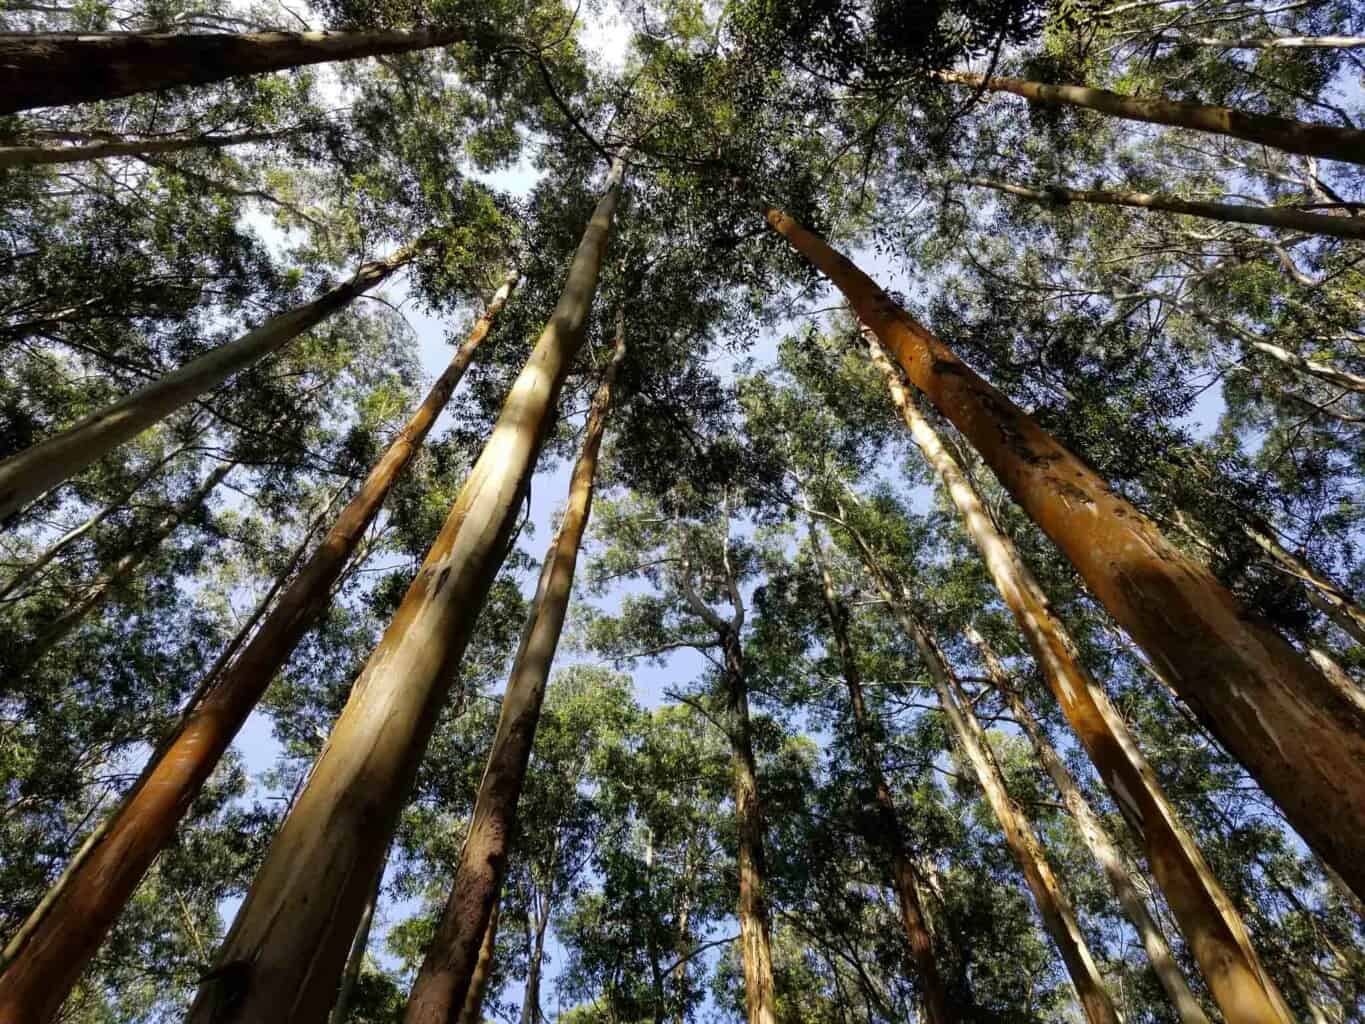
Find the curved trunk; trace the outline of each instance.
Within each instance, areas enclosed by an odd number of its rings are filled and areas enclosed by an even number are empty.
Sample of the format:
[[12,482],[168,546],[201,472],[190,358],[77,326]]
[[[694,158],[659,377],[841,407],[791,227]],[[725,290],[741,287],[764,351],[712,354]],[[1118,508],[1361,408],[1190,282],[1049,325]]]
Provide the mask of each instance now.
[[766,891],[767,876],[763,819],[759,793],[756,761],[752,746],[750,716],[745,672],[738,635],[730,628],[724,635],[725,680],[730,713],[729,737],[732,747],[732,769],[735,793],[738,848],[737,863],[739,894],[737,909],[744,977],[748,1024],[776,1024],[775,986],[773,972]]
[[350,280],[306,304],[276,316],[229,343],[219,346],[102,410],[84,418],[53,437],[0,461],[0,524],[50,488],[74,476],[144,430],[228,379],[231,375],[262,360],[390,276],[414,256],[420,243],[413,243],[388,258],[363,265]]
[[12,688],[14,683],[80,626],[90,614],[102,607],[117,587],[130,580],[144,561],[153,554],[184,520],[201,506],[217,486],[238,465],[234,460],[215,467],[192,493],[157,520],[112,566],[83,588],[81,592],[56,619],[49,624],[21,654],[17,664],[10,670],[11,680],[0,686],[0,693]]
[[271,140],[281,137],[281,133],[250,132],[226,136],[202,136],[189,138],[124,140],[115,139],[70,146],[46,146],[40,145],[0,146],[0,169],[21,166],[62,164],[105,159],[118,156],[145,156],[199,149],[219,149],[241,144]]
[[933,944],[919,896],[922,887],[902,833],[892,794],[884,775],[876,738],[864,698],[860,676],[847,628],[847,609],[836,593],[823,553],[815,524],[810,523],[811,547],[820,576],[824,601],[848,694],[861,756],[874,795],[877,827],[875,833],[865,837],[873,848],[881,847],[887,857],[901,915],[901,920],[919,981],[929,1024],[948,1024],[964,1016],[951,1003],[939,972]]
[[845,258],[780,211],[767,208],[768,222],[838,285],[862,321],[895,356],[912,383],[966,436],[1014,499],[1068,557],[1098,599],[1156,663],[1213,734],[1253,775],[1304,839],[1359,891],[1365,891],[1365,754],[1365,698],[1342,693],[1274,631],[1251,619],[1208,570],[1167,541],[1148,518],[1110,489],[1096,473],[966,365]]
[[1237,138],[1293,153],[1365,165],[1365,131],[1248,112],[1240,109],[1155,98],[1141,98],[1085,86],[1054,84],[952,71],[937,74],[943,81],[1018,95],[1031,101],[1054,106],[1073,106],[1124,119],[1166,125]]
[[940,648],[904,602],[898,600],[859,539],[870,577],[918,651],[960,748],[972,767],[1006,839],[1006,843],[1021,868],[1047,930],[1062,958],[1089,1024],[1121,1024],[1082,932],[1069,900],[1052,871],[1040,841],[1029,822],[1009,796],[1003,776],[983,732]]
[[466,37],[463,31],[424,29],[413,31],[197,33],[0,33],[0,114],[114,98],[307,65],[410,51],[455,43]]
[[1221,1008],[1230,1021],[1292,1024],[1292,1015],[1259,960],[1243,922],[1169,802],[1123,720],[1081,660],[1077,646],[1012,541],[991,519],[973,486],[923,414],[871,332],[865,333],[872,360],[882,373],[892,397],[922,454],[941,478],[1006,605],[1010,608],[1049,686],[1076,735],[1145,850],[1150,866]]
[[209,681],[202,700],[189,706],[177,729],[152,760],[141,781],[121,806],[96,846],[88,852],[41,923],[0,978],[0,1017],[39,1022],[50,1020],[111,927],[129,896],[166,843],[268,686],[300,640],[327,607],[332,588],[398,478],[424,440],[512,288],[507,281],[412,417],[399,433],[240,655]]
[[1281,207],[1269,207],[1186,200],[1171,196],[1130,191],[1080,190],[1051,186],[1039,189],[985,179],[966,179],[966,184],[995,190],[1043,204],[1065,205],[1074,202],[1155,210],[1235,223],[1244,223],[1365,241],[1365,218],[1337,217]]
[[980,653],[994,686],[1006,701],[1015,719],[1028,736],[1040,761],[1053,781],[1075,821],[1083,841],[1108,878],[1120,905],[1140,937],[1158,980],[1183,1024],[1209,1024],[1209,1020],[1187,983],[1160,927],[1149,910],[1140,888],[1119,850],[1057,752],[1048,741],[1040,725],[1010,681],[998,657],[975,628],[969,625],[964,633]]
[[[503,884],[518,807],[550,672],[568,607],[578,554],[591,510],[596,469],[615,379],[625,354],[624,326],[618,322],[615,352],[591,405],[582,448],[572,474],[567,506],[560,528],[545,558],[535,598],[506,687],[497,728],[448,901],[412,989],[404,1019],[407,1024],[446,1024],[454,1019],[469,997],[483,941]],[[532,1006],[531,985],[527,982],[527,1001]]]
[[479,1024],[482,1020],[482,1005],[492,973],[496,949],[497,928],[500,915],[500,900],[495,900],[480,948],[465,1000],[456,1024]]
[[564,380],[580,346],[620,190],[621,167],[618,162],[571,265],[565,288],[546,328],[510,392],[486,446],[471,471],[423,565],[361,673],[301,795],[276,836],[219,953],[215,971],[204,982],[187,1019],[194,1024],[220,1024],[276,1018],[311,1024],[324,1019],[353,933],[423,753],[494,578],[502,563]]

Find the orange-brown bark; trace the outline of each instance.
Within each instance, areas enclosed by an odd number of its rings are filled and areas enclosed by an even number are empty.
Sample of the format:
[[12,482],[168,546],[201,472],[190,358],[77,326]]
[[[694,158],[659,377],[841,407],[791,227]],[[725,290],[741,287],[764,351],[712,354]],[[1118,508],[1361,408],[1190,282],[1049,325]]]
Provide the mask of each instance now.
[[457,1024],[480,1024],[482,1017],[482,1004],[492,973],[496,948],[497,927],[500,915],[500,901],[495,899],[463,1007],[458,1018]]
[[919,896],[922,887],[902,833],[893,797],[883,771],[874,728],[865,702],[859,669],[847,629],[847,609],[835,590],[833,580],[823,556],[818,532],[813,522],[810,526],[811,548],[821,580],[823,598],[849,698],[860,753],[875,802],[876,832],[867,837],[874,848],[880,847],[888,860],[889,870],[901,914],[901,920],[919,982],[927,1018],[931,1024],[945,1024],[961,1019],[962,1015],[951,1001],[939,971],[933,942]]
[[333,586],[397,480],[423,442],[511,291],[511,279],[501,288],[427,396],[374,467],[318,547],[286,589],[241,653],[214,679],[195,706],[189,707],[175,734],[160,749],[137,787],[124,801],[94,847],[87,852],[24,945],[8,954],[15,957],[0,976],[0,1020],[46,1021],[52,1018],[150,865],[166,843],[272,679],[326,607]]
[[1011,539],[988,514],[973,485],[923,414],[872,332],[865,332],[871,358],[882,374],[892,398],[918,447],[942,480],[1005,603],[1010,608],[1066,718],[1144,848],[1155,875],[1221,1008],[1229,1019],[1264,1024],[1289,1024],[1292,1018],[1272,980],[1266,975],[1239,915],[1176,814],[1119,713],[1082,662],[1076,645]]
[[[552,664],[567,611],[579,549],[591,510],[597,464],[617,372],[625,354],[624,324],[618,324],[615,352],[591,405],[582,448],[572,474],[568,502],[560,528],[546,556],[537,591],[504,694],[499,720],[451,892],[411,992],[404,1019],[407,1024],[453,1024],[468,1000],[484,940],[504,879],[517,810]],[[526,1004],[534,1010],[536,992],[528,979]]]
[[0,114],[118,97],[325,62],[354,59],[453,44],[465,37],[462,31],[423,29],[411,31],[192,33],[0,33]]
[[1001,77],[986,78],[976,73],[943,72],[938,75],[944,81],[1018,95],[1034,102],[1057,106],[1074,106],[1129,120],[1166,125],[1233,137],[1293,153],[1365,164],[1365,131],[1265,115],[1229,107],[1126,95],[1103,89],[1064,84],[1051,84]]
[[1213,734],[1249,770],[1308,843],[1358,891],[1365,891],[1365,698],[1341,692],[1274,631],[1249,617],[1231,594],[1207,570],[1168,541],[1148,518],[1110,489],[1092,469],[965,364],[854,265],[781,211],[766,207],[767,221],[839,287],[860,319],[893,355],[912,383],[962,432],[1020,506],[1066,554],[1099,600],[1147,652]]

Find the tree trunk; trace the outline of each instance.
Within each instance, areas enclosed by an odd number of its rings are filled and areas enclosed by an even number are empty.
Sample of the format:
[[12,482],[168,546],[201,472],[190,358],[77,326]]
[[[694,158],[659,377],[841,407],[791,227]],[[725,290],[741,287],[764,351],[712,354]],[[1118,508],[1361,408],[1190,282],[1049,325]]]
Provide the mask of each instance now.
[[0,33],[0,114],[120,97],[327,62],[362,58],[449,45],[465,38],[464,31],[423,29],[407,31],[196,33]]
[[943,81],[1017,95],[1034,102],[1050,105],[1080,107],[1123,119],[1165,125],[1233,137],[1293,153],[1365,165],[1365,131],[1248,112],[1240,109],[1155,98],[1140,98],[1096,88],[996,77],[986,78],[980,74],[949,71],[937,75]]
[[1307,584],[1308,598],[1340,628],[1359,644],[1365,645],[1365,610],[1360,607],[1352,594],[1319,571],[1304,559],[1291,553],[1277,540],[1272,531],[1250,522],[1244,526],[1245,533],[1281,568]]
[[979,178],[965,179],[964,184],[992,189],[1043,204],[1065,205],[1073,202],[1139,208],[1181,214],[1226,222],[1250,224],[1365,241],[1365,219],[1317,214],[1285,207],[1268,207],[1181,199],[1173,196],[1128,191],[1076,190],[1053,186],[1039,189]]
[[496,950],[497,927],[500,915],[500,900],[495,900],[480,948],[465,1000],[456,1024],[482,1024],[482,1004],[491,978]]
[[566,511],[557,534],[546,555],[535,598],[506,687],[497,728],[450,895],[411,992],[405,1018],[406,1024],[448,1024],[467,1001],[483,938],[503,884],[517,811],[548,680],[568,607],[578,554],[591,510],[597,464],[616,376],[625,354],[624,324],[618,319],[615,351],[591,406],[582,448],[573,472]]
[[185,444],[159,460],[146,472],[139,477],[115,499],[102,507],[82,523],[64,534],[50,545],[32,562],[20,568],[0,590],[0,599],[8,597],[31,581],[66,548],[84,536],[123,506],[144,486],[175,458],[186,451],[190,446]]
[[10,688],[86,620],[89,615],[103,606],[116,589],[130,580],[145,560],[152,555],[179,525],[205,502],[211,493],[236,466],[236,461],[227,461],[212,470],[193,492],[158,519],[146,532],[139,535],[132,546],[116,560],[113,566],[102,572],[82,590],[59,616],[48,625],[20,655],[17,663],[10,670],[11,679],[5,684],[0,684],[0,692]]
[[205,981],[187,1019],[193,1024],[218,1024],[275,1018],[310,1024],[324,1019],[353,931],[421,758],[494,577],[500,567],[565,378],[580,347],[621,187],[623,165],[618,159],[570,267],[565,288],[547,326],[511,390],[487,444],[470,473],[422,567],[360,675],[303,792],[275,838],[218,955],[217,971]]
[[903,836],[893,797],[884,775],[875,731],[865,704],[860,675],[847,628],[847,608],[835,592],[833,581],[824,557],[817,529],[812,521],[809,526],[812,553],[820,576],[824,601],[848,694],[864,769],[874,794],[876,830],[865,838],[873,849],[880,848],[887,858],[906,936],[919,981],[929,1024],[949,1024],[964,1017],[950,1001],[939,971],[931,937],[919,896],[921,884]]
[[363,265],[351,279],[308,303],[274,317],[231,342],[215,348],[97,413],[91,414],[55,436],[14,455],[0,463],[0,525],[4,523],[30,501],[94,463],[125,442],[240,371],[260,361],[386,279],[415,256],[422,242],[412,243],[387,258]]
[[1000,769],[983,732],[941,650],[904,601],[898,600],[860,539],[855,537],[863,554],[868,573],[902,627],[917,648],[948,721],[990,804],[1012,853],[1021,868],[1047,930],[1060,953],[1077,993],[1078,999],[1090,1024],[1121,1024],[1068,899],[1054,875],[1043,848],[1029,821],[1010,798]]
[[549,914],[547,902],[545,913],[537,919],[529,957],[519,1024],[540,1024],[542,1016],[540,1008],[540,985],[543,960],[545,935]]
[[1131,828],[1142,842],[1152,870],[1225,1016],[1231,1021],[1292,1024],[1292,1015],[1260,962],[1242,920],[1170,804],[1122,718],[1082,662],[1075,643],[1011,539],[990,518],[975,489],[925,417],[872,333],[865,332],[871,358],[882,374],[916,444],[941,478],[1006,605],[1010,608],[1053,694]]
[[1040,761],[1056,786],[1076,823],[1082,839],[1108,878],[1118,901],[1141,939],[1158,980],[1183,1024],[1209,1024],[1209,1020],[1187,982],[1157,921],[1153,918],[1134,876],[1078,784],[1044,734],[1042,728],[1011,682],[996,654],[974,627],[968,626],[964,633],[980,653],[994,686],[1007,702],[1015,719],[1028,736]]
[[767,871],[764,844],[764,826],[758,787],[757,766],[753,750],[746,678],[738,632],[729,628],[724,635],[724,674],[730,713],[729,737],[732,747],[732,769],[734,781],[738,844],[737,861],[739,896],[737,909],[745,985],[748,1024],[776,1024],[775,986],[773,972],[766,891]]
[[351,999],[365,959],[382,877],[381,871],[370,897],[364,908],[348,957],[334,1003],[327,1024],[345,1024],[349,1015]]
[[1157,38],[1157,42],[1177,42],[1182,44],[1213,47],[1229,50],[1284,49],[1351,49],[1365,47],[1365,37],[1340,35],[1328,36],[1278,36],[1225,39],[1192,35],[1178,32],[1162,31]]
[[1234,597],[1205,568],[1165,539],[1147,517],[1107,487],[1097,474],[955,356],[846,259],[780,211],[767,208],[768,221],[840,287],[859,316],[895,356],[910,379],[969,440],[1025,512],[1060,546],[1100,601],[1158,665],[1213,734],[1253,775],[1304,839],[1360,891],[1365,891],[1365,725],[1365,698],[1342,694],[1278,634],[1247,616]]
[[[402,472],[424,440],[505,301],[513,284],[509,277],[409,421],[399,433],[240,655],[211,681],[201,701],[189,707],[176,732],[153,759],[143,779],[117,813],[104,837],[69,881],[62,896],[8,969],[0,976],[0,1021],[12,1017],[39,1024],[50,1020],[115,921],[120,910],[175,829],[259,699],[300,640],[327,607],[332,587]],[[329,1007],[335,988],[324,994]]]
[[62,164],[97,160],[120,156],[146,156],[190,150],[226,148],[235,145],[279,139],[283,133],[273,132],[248,132],[224,136],[200,136],[185,138],[124,140],[115,139],[70,146],[46,146],[40,145],[0,146],[0,169],[20,166]]

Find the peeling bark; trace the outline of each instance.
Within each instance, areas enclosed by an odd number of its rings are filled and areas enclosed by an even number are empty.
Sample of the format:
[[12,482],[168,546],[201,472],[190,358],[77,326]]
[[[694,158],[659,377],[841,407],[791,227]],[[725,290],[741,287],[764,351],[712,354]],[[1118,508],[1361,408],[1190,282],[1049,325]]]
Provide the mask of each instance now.
[[1292,1015],[1257,956],[1243,922],[1169,802],[1121,716],[1081,660],[1077,646],[1012,541],[988,515],[975,488],[922,413],[873,333],[864,332],[871,356],[918,447],[939,476],[1004,601],[1010,609],[1062,711],[1146,853],[1150,866],[1221,1008],[1229,1021],[1292,1024]]
[[[303,637],[327,607],[331,591],[395,483],[422,444],[512,290],[515,279],[509,276],[428,394],[383,455],[241,653],[207,682],[202,699],[191,703],[174,734],[154,756],[142,778],[113,817],[97,845],[88,852],[45,917],[22,947],[5,953],[18,958],[0,975],[0,1018],[42,1022],[51,1019],[112,926],[122,908],[183,817],[268,686]],[[334,990],[325,993],[329,1007]]]
[[76,475],[149,427],[251,365],[278,350],[392,275],[416,255],[421,242],[406,246],[390,257],[363,265],[352,278],[310,302],[276,316],[229,343],[217,347],[102,410],[88,416],[59,433],[0,462],[0,524],[54,486]]
[[860,318],[895,357],[913,384],[960,430],[1031,519],[1062,549],[1100,602],[1143,648],[1205,725],[1260,784],[1307,843],[1359,891],[1365,891],[1365,707],[1365,697],[1343,694],[1277,633],[1249,616],[1208,570],[1168,541],[1148,518],[1109,488],[1102,479],[912,318],[848,260],[779,210],[764,208],[770,224],[838,285]]
[[459,29],[409,31],[196,33],[0,33],[0,114],[101,100],[332,61],[348,60],[448,45],[466,38]]
[[[472,819],[448,900],[411,992],[404,1018],[405,1024],[445,1024],[455,1020],[467,1000],[476,971],[480,948],[504,881],[517,811],[546,689],[568,607],[578,555],[591,510],[597,464],[617,373],[625,354],[625,327],[619,318],[613,357],[592,402],[583,444],[572,475],[566,512],[544,561],[536,593],[505,690],[497,728],[477,796]],[[526,982],[527,1006],[535,1008],[533,981],[538,982],[538,960]],[[538,924],[537,950],[543,940],[544,921]]]

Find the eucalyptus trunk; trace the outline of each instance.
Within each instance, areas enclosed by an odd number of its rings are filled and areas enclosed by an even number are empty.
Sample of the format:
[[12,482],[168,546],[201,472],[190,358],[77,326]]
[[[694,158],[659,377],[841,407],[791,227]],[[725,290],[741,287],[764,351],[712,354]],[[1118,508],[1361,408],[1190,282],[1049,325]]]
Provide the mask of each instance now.
[[193,1024],[216,1024],[273,1019],[312,1024],[324,1019],[357,922],[428,741],[495,576],[502,563],[541,448],[552,423],[559,393],[581,344],[620,192],[624,165],[617,160],[571,264],[563,293],[546,327],[510,392],[487,443],[470,473],[424,563],[359,677],[305,788],[275,838],[220,951],[214,973],[205,979],[188,1019]]
[[[237,465],[236,461],[228,461],[220,464],[184,499],[160,517],[144,532],[140,533],[127,550],[80,591],[60,614],[42,630],[27,648],[22,651],[11,674],[18,679],[60,644],[94,612],[103,606],[120,586],[126,585],[145,561],[152,556],[181,523],[200,508],[212,492]],[[0,693],[14,684],[0,684]]]
[[364,963],[377,904],[382,873],[376,880],[376,884],[365,907],[352,944],[333,1007],[328,1019],[328,1024],[346,1024],[349,1015],[352,996]]
[[203,395],[232,376],[278,350],[392,275],[415,256],[421,243],[410,244],[388,258],[362,265],[352,278],[311,301],[272,318],[233,341],[212,350],[57,434],[0,462],[0,525],[7,521],[26,504],[90,466],[165,417]]
[[1310,601],[1358,644],[1365,645],[1365,612],[1350,592],[1318,570],[1305,559],[1292,553],[1283,546],[1270,530],[1257,524],[1247,524],[1244,528],[1246,533],[1280,568],[1303,582]]
[[903,599],[899,601],[865,547],[860,543],[868,573],[907,635],[915,644],[952,731],[978,780],[1005,837],[1007,846],[1020,866],[1046,928],[1062,958],[1089,1024],[1121,1024],[1069,900],[1052,870],[1041,843],[1030,822],[1008,794],[1003,775],[985,735],[940,648]]
[[140,157],[194,150],[213,150],[238,145],[279,139],[283,134],[278,132],[248,132],[231,135],[157,139],[109,139],[68,146],[18,145],[0,146],[0,169],[21,166],[62,164],[90,161],[122,156]]
[[1054,84],[961,72],[940,72],[938,77],[944,81],[992,91],[1011,93],[1041,104],[1086,109],[1127,120],[1159,124],[1241,139],[1287,152],[1365,165],[1365,131],[1256,113],[1234,108],[1156,98],[1135,97],[1097,88],[1065,84]]
[[89,850],[59,896],[27,939],[0,976],[0,1021],[12,1011],[16,1019],[44,1023],[52,1018],[156,856],[171,839],[181,820],[268,686],[329,603],[332,589],[399,477],[420,448],[511,291],[515,279],[509,276],[423,401],[369,473],[360,488],[238,656],[205,678],[202,697],[188,705],[178,728],[154,756],[138,785],[118,810],[96,846]]
[[919,896],[922,886],[904,838],[892,793],[884,775],[876,732],[865,702],[860,674],[848,630],[848,609],[835,590],[816,527],[810,523],[811,548],[821,580],[823,598],[848,695],[864,770],[874,794],[876,827],[865,837],[874,849],[879,847],[887,858],[901,916],[901,921],[918,978],[929,1024],[946,1024],[962,1019],[963,1015],[952,1003],[940,974],[932,938]]
[[502,888],[517,811],[549,677],[568,608],[578,555],[591,510],[597,465],[616,377],[625,355],[624,325],[618,321],[615,351],[590,407],[583,445],[573,471],[564,518],[546,556],[529,617],[507,682],[497,728],[476,799],[471,823],[448,900],[413,987],[404,1020],[408,1024],[447,1024],[454,1021],[469,997],[483,941]]
[[1189,200],[1167,195],[1117,190],[1084,190],[1050,186],[1040,189],[986,179],[972,178],[964,182],[969,185],[992,189],[1045,205],[1062,205],[1077,203],[1126,207],[1186,215],[1225,222],[1250,224],[1348,239],[1365,240],[1365,218],[1339,217],[1309,212],[1286,207],[1260,206]]
[[1138,881],[1069,770],[1046,737],[1041,726],[1011,682],[995,652],[975,628],[968,625],[964,633],[981,655],[991,681],[1007,703],[1015,720],[1029,737],[1040,762],[1048,773],[1077,825],[1081,838],[1109,880],[1118,901],[1140,938],[1157,978],[1182,1024],[1209,1024],[1209,1019],[1188,984],[1159,925],[1150,912]]
[[457,1024],[479,1024],[482,1020],[482,1005],[491,978],[496,950],[496,942],[501,903],[500,899],[494,902],[487,927],[482,941],[463,1007],[457,1020]]
[[1301,836],[1359,892],[1365,892],[1365,754],[1365,696],[1343,693],[1278,634],[1252,618],[1206,568],[1169,542],[1146,516],[1110,489],[1099,476],[905,312],[852,263],[780,211],[766,207],[768,222],[839,286],[862,321],[895,356],[912,383],[963,433],[1026,513],[1063,550],[1098,599],[1159,666],[1200,719],[1275,801]]
[[466,38],[464,31],[453,29],[420,29],[413,31],[384,30],[337,32],[166,33],[0,33],[0,114],[114,98],[316,64],[407,52],[456,43]]
[[1275,1024],[1291,1024],[1292,1017],[1275,985],[1262,966],[1242,920],[1168,800],[1121,716],[1082,662],[1077,646],[1011,539],[988,514],[974,486],[926,418],[872,332],[864,332],[872,361],[882,374],[892,398],[919,449],[941,479],[1005,604],[1009,607],[1063,713],[1147,854],[1151,868],[1221,1009],[1229,1020]]

